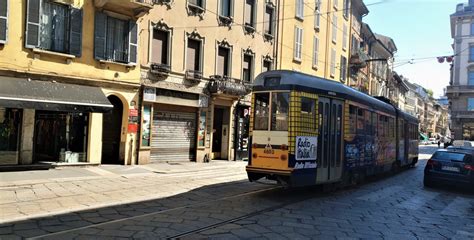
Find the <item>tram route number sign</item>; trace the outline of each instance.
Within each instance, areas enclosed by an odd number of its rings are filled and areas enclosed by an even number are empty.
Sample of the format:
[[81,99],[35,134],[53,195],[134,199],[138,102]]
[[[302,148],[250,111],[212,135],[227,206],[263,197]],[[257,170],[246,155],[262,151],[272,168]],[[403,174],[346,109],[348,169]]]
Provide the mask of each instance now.
[[317,137],[297,136],[296,139],[296,157],[295,157],[297,161],[315,161],[317,157]]

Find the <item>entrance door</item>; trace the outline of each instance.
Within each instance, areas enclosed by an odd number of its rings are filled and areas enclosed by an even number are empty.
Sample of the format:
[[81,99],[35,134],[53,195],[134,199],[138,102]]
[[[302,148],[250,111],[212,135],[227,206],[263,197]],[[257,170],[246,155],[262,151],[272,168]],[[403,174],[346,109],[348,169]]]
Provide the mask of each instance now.
[[121,100],[117,97],[112,95],[107,98],[114,107],[112,111],[103,114],[103,123],[102,146],[102,164],[121,164],[124,162],[120,158],[120,150],[121,132],[122,124],[123,106]]
[[318,109],[319,121],[318,151],[318,159],[317,182],[319,183],[336,180],[340,178],[342,173],[342,157],[341,153],[342,147],[342,111],[343,103],[342,101],[325,98],[319,98]]

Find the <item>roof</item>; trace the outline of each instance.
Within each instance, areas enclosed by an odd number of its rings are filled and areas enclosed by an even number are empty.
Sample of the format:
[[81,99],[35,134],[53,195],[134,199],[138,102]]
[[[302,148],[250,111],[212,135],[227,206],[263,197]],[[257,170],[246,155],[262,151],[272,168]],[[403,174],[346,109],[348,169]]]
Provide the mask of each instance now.
[[[396,112],[396,108],[391,105],[366,94],[349,87],[339,82],[318,77],[306,74],[288,70],[277,70],[260,73],[255,80],[253,86],[253,91],[274,90],[294,90],[310,92],[331,96],[344,98],[349,100],[356,101],[374,109],[393,114]],[[265,85],[265,80],[270,78],[279,78],[279,84],[271,87]]]
[[392,53],[396,52],[398,50],[395,43],[393,39],[391,38],[390,37],[375,33],[375,36],[377,40],[378,40]]

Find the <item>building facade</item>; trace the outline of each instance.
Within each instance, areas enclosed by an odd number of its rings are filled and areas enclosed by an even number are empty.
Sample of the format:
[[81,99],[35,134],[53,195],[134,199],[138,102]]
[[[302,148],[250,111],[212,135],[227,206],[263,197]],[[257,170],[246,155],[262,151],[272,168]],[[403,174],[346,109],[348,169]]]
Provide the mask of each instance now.
[[451,22],[451,36],[453,39],[453,48],[455,57],[453,65],[451,69],[451,80],[450,84],[447,88],[446,94],[450,102],[450,111],[452,123],[452,130],[455,139],[461,139],[474,140],[474,64],[472,64],[474,60],[474,1],[470,0],[469,3],[461,3],[456,6],[456,11],[450,16]]
[[364,40],[362,26],[363,25],[362,18],[368,14],[369,12],[366,6],[362,0],[353,0],[351,3],[351,32],[349,67],[349,78],[348,85],[358,90],[363,92],[368,93],[369,87],[368,71],[367,64],[366,60],[368,60],[367,53],[367,49],[363,47],[363,42]]
[[277,5],[275,1],[248,0],[244,1],[224,0],[208,1],[158,1],[149,14],[145,15],[140,25],[141,36],[140,40],[141,50],[140,54],[142,93],[142,122],[139,153],[139,163],[171,161],[194,161],[203,162],[213,159],[234,160],[248,158],[248,127],[250,103],[249,92],[252,79],[261,72],[273,69],[275,64],[274,47],[276,36]]
[[138,94],[140,83],[140,70],[137,53],[140,47],[137,40],[140,34],[137,27],[140,21],[140,17],[152,7],[151,1],[107,0],[86,1],[80,0],[59,0],[55,1],[37,0],[14,1],[10,0],[0,0],[0,9],[0,97],[0,165],[6,165],[41,163],[107,163],[132,164],[136,162],[135,156],[137,140],[136,131],[138,124],[135,118],[137,114]]
[[293,70],[328,79],[345,83],[348,78],[348,65],[350,41],[350,28],[351,24],[350,9],[350,0],[319,0],[311,2],[300,0],[279,0],[278,23],[277,32],[276,57],[277,61],[276,68],[286,70]]

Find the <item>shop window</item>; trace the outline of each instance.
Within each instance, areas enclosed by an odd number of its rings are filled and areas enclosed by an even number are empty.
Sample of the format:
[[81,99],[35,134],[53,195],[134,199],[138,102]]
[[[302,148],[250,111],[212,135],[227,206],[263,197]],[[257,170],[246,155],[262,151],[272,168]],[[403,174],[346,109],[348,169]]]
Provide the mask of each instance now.
[[280,92],[278,93],[272,93],[272,103],[271,126],[271,130],[274,131],[287,131],[288,129],[289,106],[289,93],[286,93]]
[[257,93],[255,94],[254,111],[254,130],[268,130],[269,116],[269,105],[270,101],[269,97],[269,93]]
[[28,48],[37,48],[56,52],[72,54],[80,57],[82,49],[82,21],[83,16],[82,9],[75,9],[70,6],[50,1],[36,0],[27,0],[27,19],[25,45]]
[[150,147],[151,139],[151,126],[152,118],[151,109],[152,109],[151,105],[144,105],[143,107],[142,120],[142,135],[141,146],[146,147]]
[[17,109],[5,108],[0,107],[0,165],[13,164],[18,164],[19,143],[20,139],[20,130],[22,119],[22,114],[21,110]]
[[198,139],[198,147],[201,148],[205,147],[205,138],[206,132],[205,134],[207,119],[207,112],[203,110],[203,111],[200,112],[199,120]]
[[137,63],[138,37],[138,30],[136,22],[132,21],[129,21],[112,17],[100,12],[95,12],[95,33],[94,54],[96,59],[124,63]]
[[56,162],[66,162],[70,163],[83,162],[87,162],[87,156],[88,126],[89,124],[88,113],[70,113],[64,112],[38,111],[36,113],[34,145],[35,153],[35,161]]

